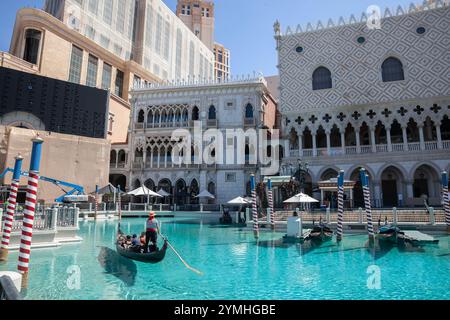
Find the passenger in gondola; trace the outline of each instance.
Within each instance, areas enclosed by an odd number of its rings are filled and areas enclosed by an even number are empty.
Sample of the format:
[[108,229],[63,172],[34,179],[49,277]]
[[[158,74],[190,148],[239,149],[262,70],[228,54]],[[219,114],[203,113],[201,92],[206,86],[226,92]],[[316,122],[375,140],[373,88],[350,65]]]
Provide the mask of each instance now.
[[155,219],[155,214],[154,212],[150,212],[149,217],[146,224],[146,241],[145,248],[149,250],[149,244],[150,242],[154,245],[156,246],[158,234],[159,232],[159,224],[158,220]]
[[146,232],[142,232],[140,238],[140,244],[143,248],[145,246],[146,242]]
[[132,246],[138,246],[140,245],[140,241],[138,239],[136,234],[135,233],[132,237]]

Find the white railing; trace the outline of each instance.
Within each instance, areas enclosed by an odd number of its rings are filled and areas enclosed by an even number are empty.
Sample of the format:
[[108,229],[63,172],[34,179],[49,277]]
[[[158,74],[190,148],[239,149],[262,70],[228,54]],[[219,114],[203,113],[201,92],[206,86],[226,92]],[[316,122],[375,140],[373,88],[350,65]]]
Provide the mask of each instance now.
[[363,154],[372,153],[372,146],[363,146],[359,147],[361,148],[361,153]]
[[293,150],[290,150],[290,157],[298,157],[299,155],[299,150],[295,149],[291,149]]
[[144,123],[135,123],[135,129],[144,129]]
[[352,155],[357,154],[357,147],[355,146],[351,146],[353,147],[346,147],[345,152],[346,150],[346,154]]
[[392,151],[395,152],[400,152],[404,151],[404,144],[402,143],[394,143],[396,144],[392,144]]
[[376,145],[376,152],[388,152],[388,146],[383,144],[379,145]]
[[417,143],[408,143],[408,147],[409,151],[419,151],[421,150],[420,146],[420,142],[415,142]]
[[303,151],[303,155],[306,157],[312,157],[313,155],[313,150],[311,149],[304,149]]
[[[332,157],[346,155],[354,155],[358,154],[357,146],[345,147],[345,153],[341,147],[327,149],[328,148],[320,148],[316,149],[317,153],[317,157]],[[313,153],[313,149],[304,149],[302,150],[289,150],[289,157],[298,157],[300,152],[301,151],[304,157],[314,157]],[[438,143],[437,141],[430,141],[424,143],[425,150],[432,151],[439,150]],[[413,143],[407,143],[408,151],[416,152],[421,150],[421,142],[415,142]],[[405,152],[405,144],[401,143],[395,143],[391,144],[392,152]],[[376,153],[386,153],[390,152],[387,144],[376,145]],[[371,145],[360,146],[360,154],[370,154],[374,152]],[[443,140],[442,143],[442,150],[450,150],[450,140]]]
[[247,126],[252,126],[256,125],[256,120],[253,118],[245,118],[244,121],[244,125]]
[[429,142],[425,142],[425,150],[437,150],[438,148],[437,142],[433,141]]

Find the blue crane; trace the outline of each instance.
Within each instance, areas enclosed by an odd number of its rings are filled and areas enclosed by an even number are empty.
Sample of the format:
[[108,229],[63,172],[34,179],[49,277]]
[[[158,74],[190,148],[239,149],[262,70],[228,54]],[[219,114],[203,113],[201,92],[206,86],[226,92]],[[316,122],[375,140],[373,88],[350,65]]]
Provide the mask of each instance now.
[[[56,199],[55,200],[56,203],[61,203],[65,202],[66,197],[69,197],[74,195],[83,196],[85,195],[84,188],[81,186],[55,179],[43,176],[39,176],[39,179],[43,181],[51,183],[57,186],[63,190],[66,193]],[[10,168],[6,168],[0,175],[0,179],[4,177],[8,172],[14,172],[14,170]],[[22,176],[26,176],[30,175],[26,171],[21,173]],[[67,187],[72,189],[70,191],[66,191],[63,187]]]

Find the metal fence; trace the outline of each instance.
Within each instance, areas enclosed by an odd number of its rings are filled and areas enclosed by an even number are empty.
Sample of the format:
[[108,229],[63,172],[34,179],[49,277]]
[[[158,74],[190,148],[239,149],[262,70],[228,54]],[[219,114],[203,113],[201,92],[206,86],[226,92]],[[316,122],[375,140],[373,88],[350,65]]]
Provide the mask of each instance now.
[[[79,213],[79,209],[74,207],[55,207],[37,206],[35,212],[33,226],[33,230],[41,231],[48,230],[53,230],[59,227],[78,227],[78,219],[77,214]],[[20,232],[22,227],[24,215],[23,211],[23,207],[19,205],[14,215],[14,219],[12,225],[12,232]]]

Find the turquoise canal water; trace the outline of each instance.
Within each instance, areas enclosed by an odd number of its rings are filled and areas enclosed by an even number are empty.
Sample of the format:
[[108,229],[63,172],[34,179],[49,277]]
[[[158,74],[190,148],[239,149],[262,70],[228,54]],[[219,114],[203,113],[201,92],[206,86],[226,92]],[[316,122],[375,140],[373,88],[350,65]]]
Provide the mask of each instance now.
[[[183,300],[198,299],[363,299],[450,299],[450,236],[438,237],[441,243],[414,250],[400,250],[396,247],[375,253],[369,251],[365,246],[367,235],[347,235],[339,245],[332,241],[316,247],[309,245],[283,245],[280,241],[282,233],[262,233],[260,241],[256,244],[251,231],[216,226],[180,223],[172,219],[161,219],[163,231],[189,264],[202,271],[204,275],[200,276],[186,269],[174,254],[168,250],[166,258],[162,263],[154,265],[131,261],[120,257],[113,250],[117,224],[113,222],[81,222],[80,235],[85,239],[81,244],[67,245],[56,249],[34,250],[31,256],[30,285],[25,299],[121,299],[179,299]],[[144,219],[127,219],[122,222],[124,232],[140,233],[144,226]],[[0,270],[16,270],[17,253],[11,253],[9,264],[0,266]]]

